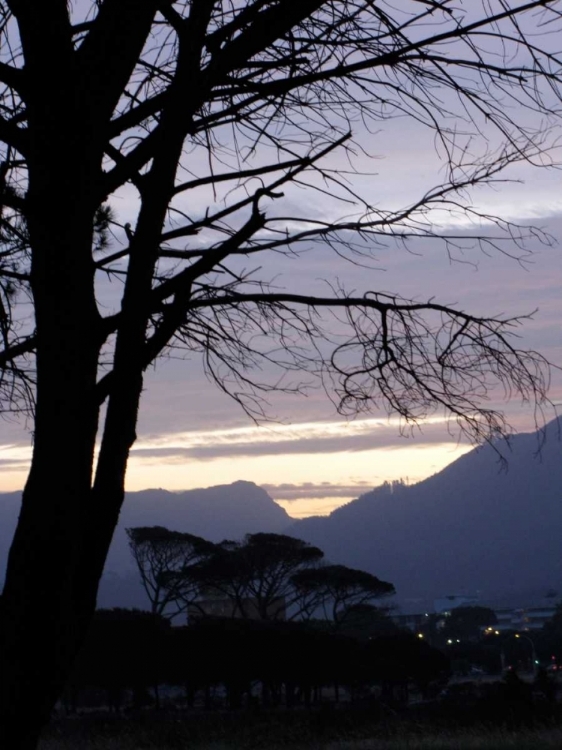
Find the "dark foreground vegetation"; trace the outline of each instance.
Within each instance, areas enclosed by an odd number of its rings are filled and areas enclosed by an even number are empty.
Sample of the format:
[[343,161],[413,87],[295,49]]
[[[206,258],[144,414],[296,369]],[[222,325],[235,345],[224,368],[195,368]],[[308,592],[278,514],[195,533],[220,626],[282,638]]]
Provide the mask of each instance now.
[[[451,656],[414,634],[394,628],[382,618],[378,634],[366,637],[357,628],[354,634],[324,622],[284,622],[203,617],[187,627],[173,627],[161,616],[133,610],[100,610],[53,719],[44,736],[40,750],[112,750],[212,748],[348,748],[352,750],[433,750],[455,748],[477,750],[562,747],[562,713],[556,678],[544,669],[519,676],[516,670],[493,674],[479,672],[463,678],[457,670],[463,664],[459,650]],[[466,646],[473,658],[478,652],[478,642]],[[491,648],[482,635],[482,654]],[[544,630],[552,647],[552,628]]]
[[398,631],[363,640],[328,630],[325,623],[299,623],[218,618],[202,618],[189,627],[171,627],[168,621],[150,613],[122,610],[98,611],[86,644],[77,661],[60,705],[62,712],[75,713],[82,707],[107,707],[110,711],[137,710],[152,706],[157,709],[214,709],[295,708],[319,705],[328,694],[334,702],[355,702],[368,694],[376,684],[386,705],[393,708],[407,703],[411,688],[426,699],[446,685],[449,673],[449,661],[446,656],[412,634]]

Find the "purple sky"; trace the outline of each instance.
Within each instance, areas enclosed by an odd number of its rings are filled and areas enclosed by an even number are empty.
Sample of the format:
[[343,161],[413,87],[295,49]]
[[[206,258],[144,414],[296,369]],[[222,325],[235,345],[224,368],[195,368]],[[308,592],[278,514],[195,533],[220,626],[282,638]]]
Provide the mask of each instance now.
[[[379,412],[357,422],[345,423],[319,388],[309,390],[305,397],[272,396],[270,412],[277,421],[256,429],[236,405],[206,380],[198,355],[181,359],[167,359],[148,373],[138,432],[139,440],[133,451],[128,478],[129,489],[159,486],[170,489],[186,489],[244,479],[260,483],[295,516],[325,512],[387,479],[408,478],[413,482],[439,470],[469,448],[441,420],[432,421],[408,437],[400,434],[399,424]],[[509,181],[478,188],[464,198],[466,203],[511,221],[539,227],[552,235],[550,244],[531,237],[523,252],[508,242],[502,251],[479,247],[470,236],[481,229],[464,221],[458,213],[430,212],[426,217],[436,232],[448,231],[464,236],[450,253],[438,239],[414,240],[407,249],[391,240],[373,249],[368,269],[345,262],[331,248],[317,247],[297,258],[269,257],[257,261],[281,289],[325,293],[327,282],[339,281],[348,292],[385,291],[422,301],[432,298],[483,315],[537,313],[521,330],[520,346],[537,349],[558,366],[562,365],[562,193],[560,169],[537,169],[524,162],[511,166],[502,177]],[[352,185],[377,207],[395,209],[413,202],[443,179],[443,166],[436,151],[433,134],[407,118],[383,121],[369,133],[357,122],[355,136],[372,159],[357,151],[353,166],[366,175],[354,177]],[[0,422],[1,491],[23,487],[31,440],[30,425]],[[271,216],[313,216],[326,220],[359,210],[307,189],[288,188],[283,199],[261,206]],[[502,401],[503,394],[492,394],[492,402],[504,405],[512,424],[520,430],[533,430],[534,416],[528,405]],[[137,206],[134,190],[124,190],[111,201],[121,224],[134,221]],[[494,135],[480,142],[463,135],[459,124],[459,144],[470,145],[476,158],[495,146]],[[98,292],[107,312],[115,305],[119,288],[102,279]],[[209,200],[220,203],[225,194],[213,198],[208,191],[190,198],[189,211],[204,210]],[[550,398],[562,403],[562,376],[554,369]],[[331,166],[347,170],[349,165],[343,152],[332,155]],[[199,155],[195,154],[190,168],[197,172]],[[76,12],[92,4],[78,2]],[[555,163],[562,154],[552,151]],[[484,229],[497,235],[493,225]]]
[[[244,479],[262,484],[293,516],[326,512],[383,481],[403,477],[413,482],[438,471],[468,448],[467,443],[457,443],[457,433],[449,434],[444,422],[429,423],[409,437],[401,436],[398,424],[375,412],[372,419],[345,424],[321,391],[313,390],[305,397],[273,397],[270,410],[279,421],[256,429],[235,404],[205,379],[198,356],[184,361],[170,359],[162,362],[148,374],[139,427],[139,441],[134,449],[127,483],[130,489],[160,486],[171,489],[185,489]],[[559,327],[562,316],[562,250],[558,241],[547,247],[534,240],[527,245],[532,254],[523,265],[497,252],[489,256],[478,250],[465,251],[465,262],[451,261],[440,244],[425,240],[405,251],[391,246],[377,253],[380,270],[369,273],[348,264],[344,279],[347,289],[373,288],[398,291],[405,296],[423,299],[433,297],[482,314],[524,314],[537,308],[537,314],[521,330],[521,344],[542,351],[554,364],[562,364],[562,338]],[[559,173],[537,174],[528,181],[526,195],[518,185],[510,194],[510,186],[493,196],[500,204],[520,208],[524,220],[531,220],[562,239],[562,215],[532,216],[539,193],[554,195]],[[2,475],[2,491],[22,487],[31,438],[24,425],[2,421],[0,428]],[[297,272],[299,283],[315,287],[342,269],[340,261],[318,251],[288,263],[279,262],[279,284],[291,285]],[[533,430],[533,415],[529,406],[511,402],[504,404],[513,424],[520,430]],[[555,369],[550,397],[562,402],[562,377]],[[389,191],[398,188],[389,182]]]

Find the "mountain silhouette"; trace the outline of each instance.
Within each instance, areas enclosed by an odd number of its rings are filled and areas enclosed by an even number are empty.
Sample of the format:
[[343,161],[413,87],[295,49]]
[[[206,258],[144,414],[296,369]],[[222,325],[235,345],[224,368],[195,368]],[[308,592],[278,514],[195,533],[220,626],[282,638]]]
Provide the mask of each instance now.
[[[125,606],[147,608],[148,602],[139,581],[139,577],[129,550],[125,528],[158,525],[179,531],[186,531],[213,541],[225,539],[241,539],[246,533],[265,532],[280,533],[291,521],[291,517],[262,489],[252,482],[238,481],[228,485],[223,485],[174,493],[160,489],[127,493],[116,531],[110,548],[98,597],[98,607]],[[0,569],[3,576],[9,548],[16,524],[22,493],[0,494]]]
[[507,461],[501,464],[493,446],[485,445],[464,455],[437,474],[415,485],[386,484],[333,511],[328,517],[311,517],[294,522],[285,532],[320,546],[331,560],[369,571],[395,584],[399,600],[409,611],[429,607],[433,599],[449,594],[476,593],[484,600],[519,599],[562,587],[562,443],[560,439],[561,419],[546,426],[542,447],[538,433],[516,435],[507,446],[504,441],[494,444]]
[[[431,608],[432,599],[452,594],[479,593],[481,600],[532,603],[529,598],[562,588],[562,420],[555,420],[546,427],[544,444],[538,454],[539,438],[536,433],[513,436],[508,448],[502,440],[495,445],[507,459],[502,466],[493,447],[487,444],[466,454],[440,472],[416,485],[385,484],[337,509],[326,517],[312,517],[295,521],[262,489],[251,482],[240,481],[232,484],[174,493],[159,489],[128,493],[109,553],[98,599],[99,606],[148,606],[127,544],[126,527],[158,525],[199,535],[210,540],[240,539],[247,533],[263,532],[286,533],[323,548],[327,560],[368,571],[396,585],[397,601],[407,612]],[[19,511],[21,493],[0,494],[0,570],[4,570],[5,562]]]

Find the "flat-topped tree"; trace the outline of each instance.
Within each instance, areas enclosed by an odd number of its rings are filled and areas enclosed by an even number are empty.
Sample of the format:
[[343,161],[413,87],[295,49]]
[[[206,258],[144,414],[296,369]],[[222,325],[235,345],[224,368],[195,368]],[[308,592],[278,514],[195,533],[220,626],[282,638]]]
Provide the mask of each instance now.
[[324,557],[323,551],[307,542],[286,535],[270,533],[247,534],[242,542],[226,541],[216,546],[214,553],[198,564],[186,569],[185,578],[198,586],[204,597],[221,597],[228,601],[231,616],[251,619],[273,620],[284,619],[300,615],[299,609],[291,609],[298,595],[293,584],[293,577],[299,572],[314,568]]
[[[177,346],[201,354],[208,375],[255,417],[263,416],[265,397],[276,390],[300,390],[299,373],[320,380],[345,415],[377,406],[412,422],[442,408],[477,440],[506,429],[503,418],[485,399],[495,384],[540,406],[546,394],[545,361],[536,353],[518,350],[511,333],[520,320],[487,317],[435,301],[411,301],[376,291],[376,279],[365,271],[365,287],[353,293],[345,285],[345,262],[368,264],[376,244],[429,239],[452,247],[459,237],[436,231],[427,212],[439,208],[467,214],[485,227],[473,242],[510,251],[531,231],[476,212],[464,191],[500,179],[503,168],[518,161],[545,163],[554,140],[549,129],[559,110],[560,59],[548,46],[560,21],[558,0],[526,2],[456,2],[305,0],[84,0],[0,1],[0,240],[0,391],[6,409],[32,412],[33,455],[5,580],[0,645],[0,721],[3,747],[32,749],[64,684],[95,608],[98,584],[121,507],[129,452],[134,443],[145,369]],[[443,181],[404,207],[381,207],[381,195],[361,195],[353,181],[355,133],[394,116],[407,117],[432,130],[444,164]],[[273,286],[279,255],[296,260],[307,247],[320,247],[330,260],[344,263],[328,280],[324,296]],[[124,283],[117,311],[107,315],[98,280],[109,276]],[[302,186],[330,201],[329,220],[289,193]],[[481,133],[495,146],[477,151]],[[128,215],[118,214],[126,188]]]
[[[198,563],[212,555],[215,549],[214,544],[202,538],[185,532],[171,531],[162,526],[130,528],[126,530],[129,540],[129,546],[139,571],[142,584],[150,601],[152,613],[172,617],[185,611],[189,598],[184,579],[181,574],[184,569]],[[196,596],[196,589],[190,595]]]
[[342,565],[326,565],[298,572],[291,578],[298,595],[297,599],[303,612],[312,617],[316,610],[322,610],[327,618],[332,620],[335,624],[342,624],[354,609],[371,603],[376,600],[395,594],[394,584],[384,581],[366,571],[355,569]]
[[298,572],[315,567],[324,557],[323,551],[309,543],[286,535],[267,533],[248,534],[239,551],[247,571],[247,593],[256,603],[257,610],[262,619],[277,619],[276,605],[281,606],[285,618],[294,600],[294,589],[291,577]]

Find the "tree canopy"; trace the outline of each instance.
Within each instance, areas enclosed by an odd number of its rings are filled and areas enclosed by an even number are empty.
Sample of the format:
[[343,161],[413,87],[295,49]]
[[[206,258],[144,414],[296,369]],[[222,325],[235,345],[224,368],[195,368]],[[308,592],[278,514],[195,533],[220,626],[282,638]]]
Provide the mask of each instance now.
[[[260,619],[285,619],[298,598],[292,578],[298,573],[314,567],[320,562],[324,555],[320,549],[306,542],[286,535],[269,533],[247,534],[242,542],[224,542],[216,546],[214,552],[198,564],[186,568],[178,577],[186,579],[187,585],[197,589],[202,599],[217,595],[231,602],[231,616],[246,618],[256,616]],[[194,598],[191,602],[197,608],[198,601]],[[291,614],[300,615],[298,609]]]
[[332,621],[339,623],[343,622],[350,613],[356,608],[370,603],[374,600],[394,594],[395,590],[394,586],[390,583],[382,581],[372,574],[365,571],[349,568],[343,565],[325,565],[317,568],[296,573],[292,580],[294,584],[306,603],[305,608],[308,613],[319,607],[324,609],[329,608]]
[[139,570],[142,584],[150,601],[152,613],[160,615],[169,614],[171,604],[174,610],[172,614],[177,614],[185,609],[186,604],[189,600],[187,577],[180,574],[187,568],[209,557],[215,551],[215,545],[200,537],[184,532],[171,531],[163,527],[139,527],[127,529],[130,550]]
[[395,593],[394,586],[365,571],[353,569],[343,565],[325,564],[323,550],[302,540],[281,534],[267,533],[248,534],[241,542],[229,541],[213,544],[192,535],[157,527],[139,528],[128,529],[133,554],[154,613],[163,614],[170,603],[176,604],[176,612],[187,611],[194,615],[210,615],[209,602],[220,600],[230,603],[220,611],[230,617],[267,620],[308,619],[322,616],[340,626],[349,616],[359,619],[364,615],[372,615],[372,602]]

